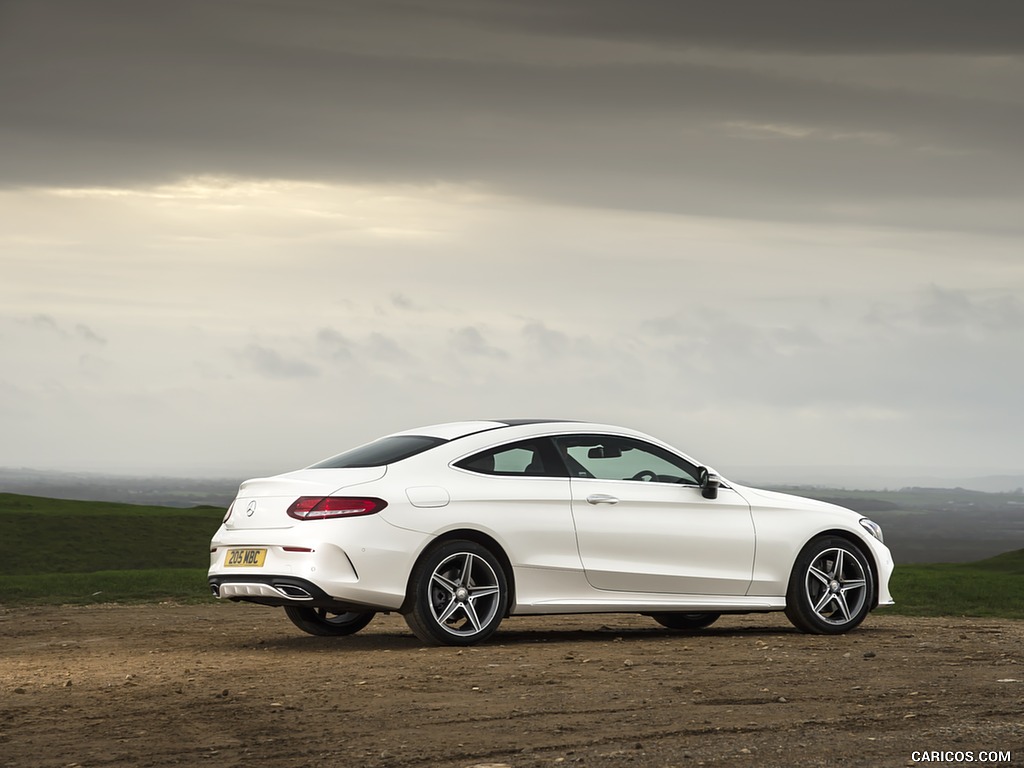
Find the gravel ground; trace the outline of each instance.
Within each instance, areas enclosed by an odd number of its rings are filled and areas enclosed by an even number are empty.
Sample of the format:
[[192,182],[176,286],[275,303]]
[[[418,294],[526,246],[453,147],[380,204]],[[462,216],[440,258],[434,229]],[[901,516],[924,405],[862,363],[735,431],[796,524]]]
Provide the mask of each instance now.
[[489,644],[466,649],[421,647],[397,615],[380,615],[360,634],[345,639],[305,636],[277,609],[235,604],[0,608],[0,766],[7,768],[122,766],[426,766],[442,768],[560,766],[883,766],[975,764],[1024,765],[1024,622],[977,619],[916,619],[876,613],[849,636],[825,637],[798,634],[780,614],[728,617],[700,632],[669,632],[643,616],[509,618]]

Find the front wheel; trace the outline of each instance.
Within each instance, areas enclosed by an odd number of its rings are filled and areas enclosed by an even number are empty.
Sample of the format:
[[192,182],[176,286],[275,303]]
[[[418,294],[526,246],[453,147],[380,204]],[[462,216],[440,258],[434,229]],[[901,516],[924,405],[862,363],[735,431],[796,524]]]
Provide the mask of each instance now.
[[666,628],[678,630],[693,630],[705,628],[709,626],[719,619],[721,614],[705,612],[659,612],[650,615],[654,620]]
[[811,541],[797,557],[790,580],[787,596],[786,616],[800,631],[816,634],[840,634],[851,630],[860,624],[870,610],[873,591],[873,575],[868,562],[862,552],[845,539],[831,536],[823,536]]
[[375,612],[347,612],[335,613],[323,608],[317,608],[293,606],[285,606],[284,610],[289,619],[299,628],[310,634],[321,636],[342,636],[354,634],[367,626],[375,616]]
[[416,566],[410,584],[410,606],[404,617],[409,627],[420,640],[427,644],[465,646],[485,640],[495,632],[506,612],[509,596],[506,574],[493,552],[474,541],[455,540],[444,543],[427,553]]

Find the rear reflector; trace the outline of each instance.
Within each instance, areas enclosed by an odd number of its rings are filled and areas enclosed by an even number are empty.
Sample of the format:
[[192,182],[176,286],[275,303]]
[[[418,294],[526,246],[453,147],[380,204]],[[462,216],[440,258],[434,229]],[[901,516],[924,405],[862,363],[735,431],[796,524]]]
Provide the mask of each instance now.
[[375,514],[387,506],[387,502],[381,499],[373,497],[336,497],[302,496],[291,504],[287,511],[288,516],[301,520],[310,520],[360,516]]

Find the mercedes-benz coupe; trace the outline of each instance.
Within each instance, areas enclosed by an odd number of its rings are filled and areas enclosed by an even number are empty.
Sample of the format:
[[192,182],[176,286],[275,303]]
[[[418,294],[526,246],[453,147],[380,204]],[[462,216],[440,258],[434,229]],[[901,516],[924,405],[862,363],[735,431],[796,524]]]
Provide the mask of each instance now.
[[349,635],[365,627],[377,612],[400,612],[421,642],[464,646],[488,639],[506,616],[626,612],[645,615],[671,629],[700,629],[726,614],[781,611],[803,632],[831,634],[853,630],[874,607],[893,603],[887,586],[894,564],[877,523],[840,506],[739,485],[660,440],[634,430],[594,423],[545,420],[499,420],[446,423],[388,435],[295,472],[243,482],[211,544],[209,584],[215,597],[282,607],[297,627],[315,635]]

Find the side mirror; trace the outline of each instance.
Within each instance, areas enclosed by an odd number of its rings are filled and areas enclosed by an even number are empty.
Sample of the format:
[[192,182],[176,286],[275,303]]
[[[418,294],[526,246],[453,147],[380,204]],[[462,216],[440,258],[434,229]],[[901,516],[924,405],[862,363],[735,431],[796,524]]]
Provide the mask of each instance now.
[[707,499],[717,499],[721,480],[720,476],[704,467],[699,468],[698,478],[699,484],[702,490],[702,496]]

